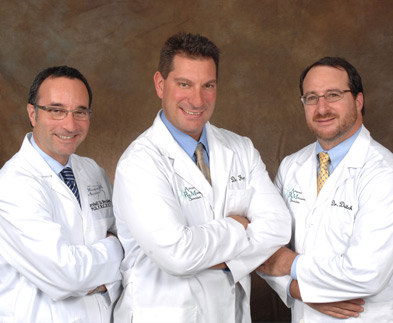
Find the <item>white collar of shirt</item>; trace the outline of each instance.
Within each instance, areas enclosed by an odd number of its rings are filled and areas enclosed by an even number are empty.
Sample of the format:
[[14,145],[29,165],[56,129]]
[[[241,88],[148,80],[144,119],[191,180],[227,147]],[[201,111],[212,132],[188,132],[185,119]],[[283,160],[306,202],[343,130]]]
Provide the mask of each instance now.
[[[194,155],[196,147],[198,143],[195,139],[179,130],[170,123],[165,116],[165,115],[161,109],[160,115],[161,119],[169,131],[176,141],[189,156],[191,158],[196,162],[195,156]],[[201,136],[199,140],[204,146],[205,150],[204,151],[204,159],[209,167],[209,149],[206,130],[206,126],[204,126]]]
[[328,165],[329,173],[330,175],[336,168],[346,155],[359,134],[362,128],[362,126],[361,126],[356,133],[352,135],[352,136],[331,149],[327,151],[322,148],[319,142],[320,141],[317,141],[316,146],[316,155],[318,166],[319,169],[319,161],[318,154],[321,152],[328,152],[330,160],[329,167]]
[[69,159],[66,165],[64,166],[60,163],[44,152],[36,143],[33,135],[31,135],[30,139],[30,143],[31,143],[33,147],[45,161],[56,174],[61,178],[60,172],[66,167],[68,167],[72,168],[70,158]]

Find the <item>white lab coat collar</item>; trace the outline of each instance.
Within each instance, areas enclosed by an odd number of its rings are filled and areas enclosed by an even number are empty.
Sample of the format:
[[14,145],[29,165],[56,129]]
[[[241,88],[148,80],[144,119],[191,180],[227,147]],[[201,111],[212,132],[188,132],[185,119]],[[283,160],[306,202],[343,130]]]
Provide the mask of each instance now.
[[[314,143],[304,148],[297,162],[298,166],[298,170],[296,174],[297,181],[302,185],[301,189],[305,195],[307,204],[310,209],[317,206],[325,200],[327,192],[331,192],[331,187],[338,186],[348,178],[350,174],[349,171],[350,168],[361,168],[365,164],[368,150],[370,144],[371,138],[369,131],[363,126],[361,131],[345,157],[343,159],[336,169],[325,184],[326,188],[321,191],[317,198],[316,188],[317,170],[317,164],[315,156],[316,152],[316,144]],[[310,170],[312,170],[312,176],[310,176]],[[308,179],[308,182],[307,182],[303,179]]]
[[[36,176],[47,182],[50,187],[55,191],[63,196],[75,200],[75,206],[81,213],[81,209],[76,199],[73,198],[73,194],[68,187],[51,168],[46,162],[34,148],[29,140],[33,133],[28,133],[25,137],[19,152],[26,160],[31,160],[31,163],[25,163],[25,168],[30,169],[28,173],[36,174]],[[82,170],[80,166],[77,162],[72,162],[75,156],[71,155],[71,162],[74,168],[79,170],[76,172],[73,173],[78,173]],[[75,174],[77,183],[79,176]]]

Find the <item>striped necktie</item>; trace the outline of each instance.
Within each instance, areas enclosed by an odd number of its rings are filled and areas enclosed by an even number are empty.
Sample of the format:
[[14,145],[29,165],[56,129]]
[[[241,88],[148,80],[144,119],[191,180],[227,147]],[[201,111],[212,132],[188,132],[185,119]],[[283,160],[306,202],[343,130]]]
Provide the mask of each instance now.
[[79,203],[80,204],[81,204],[80,201],[79,193],[76,181],[72,170],[70,167],[65,167],[61,172],[61,174],[66,184],[70,189],[77,199]]
[[319,158],[319,164],[320,162],[319,168],[317,182],[317,193],[318,195],[320,191],[327,180],[329,176],[328,168],[328,164],[330,160],[328,153],[322,152],[318,154]]
[[200,169],[202,173],[211,185],[210,169],[209,169],[208,165],[204,162],[203,157],[203,153],[204,147],[202,143],[198,143],[197,147],[196,148],[195,153],[197,161],[197,165],[199,169]]

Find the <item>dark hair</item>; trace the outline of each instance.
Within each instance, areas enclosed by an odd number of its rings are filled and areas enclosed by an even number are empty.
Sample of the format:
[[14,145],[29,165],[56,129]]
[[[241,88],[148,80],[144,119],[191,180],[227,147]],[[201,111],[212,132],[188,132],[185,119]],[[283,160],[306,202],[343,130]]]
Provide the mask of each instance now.
[[89,108],[91,108],[92,100],[92,92],[90,87],[85,77],[76,69],[71,67],[65,66],[54,66],[56,67],[51,67],[43,70],[36,76],[30,89],[28,97],[28,103],[33,105],[37,104],[38,98],[38,92],[40,87],[44,80],[50,77],[53,78],[61,77],[65,77],[71,79],[78,79],[83,82],[87,89],[89,97]]
[[[354,98],[359,94],[357,93],[363,93],[363,98],[364,95],[361,77],[354,66],[344,59],[339,57],[325,57],[320,59],[305,69],[302,73],[300,77],[300,91],[303,96],[303,83],[305,78],[307,74],[313,67],[320,66],[326,66],[333,67],[339,69],[344,69],[347,73],[349,81],[348,85]],[[362,115],[364,115],[365,111],[365,106],[363,100]]]
[[160,52],[160,59],[158,69],[164,79],[168,77],[169,72],[173,71],[173,60],[176,54],[180,54],[192,58],[211,58],[214,60],[216,68],[216,76],[218,79],[219,54],[219,50],[216,45],[205,37],[198,34],[193,34],[180,32],[170,37],[165,43]]

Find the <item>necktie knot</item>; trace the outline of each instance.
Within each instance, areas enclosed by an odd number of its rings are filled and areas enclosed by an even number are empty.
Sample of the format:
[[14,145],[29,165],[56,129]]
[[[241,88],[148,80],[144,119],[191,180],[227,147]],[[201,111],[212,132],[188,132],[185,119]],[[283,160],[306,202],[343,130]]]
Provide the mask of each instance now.
[[317,193],[318,195],[320,191],[327,180],[329,176],[328,168],[328,164],[330,160],[328,153],[324,152],[322,152],[318,154],[319,160],[319,167],[317,183]]
[[198,143],[196,148],[195,153],[197,161],[197,165],[199,169],[200,169],[202,173],[211,185],[211,183],[210,170],[208,166],[205,162],[203,158],[203,153],[204,147],[202,143]]
[[76,181],[72,170],[70,167],[66,167],[60,172],[66,185],[68,186],[77,199],[80,205],[80,200],[79,193]]

